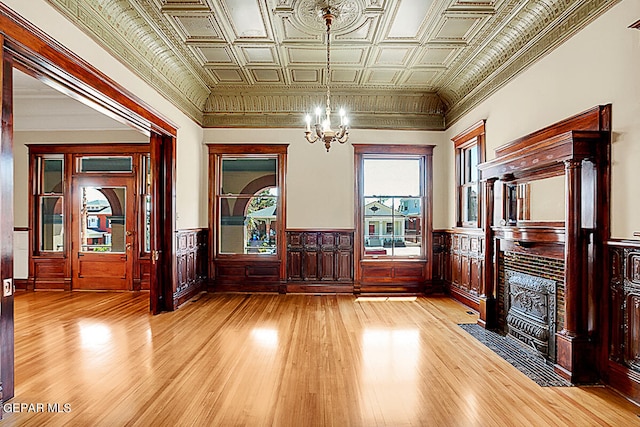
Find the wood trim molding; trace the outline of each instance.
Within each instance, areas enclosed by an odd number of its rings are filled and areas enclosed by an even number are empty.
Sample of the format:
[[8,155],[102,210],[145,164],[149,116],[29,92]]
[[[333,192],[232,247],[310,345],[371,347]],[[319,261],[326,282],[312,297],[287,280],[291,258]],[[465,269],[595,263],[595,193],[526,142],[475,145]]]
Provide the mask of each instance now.
[[[375,144],[353,144],[354,150],[354,165],[356,184],[354,218],[356,226],[354,240],[354,293],[384,293],[399,292],[420,293],[431,291],[433,252],[432,241],[433,179],[433,145]],[[364,155],[384,155],[407,155],[424,156],[424,175],[420,184],[424,191],[424,222],[422,247],[424,248],[424,258],[416,260],[412,259],[364,259],[364,232],[362,221],[362,206],[360,202],[363,196],[362,168]]]
[[530,145],[547,139],[553,136],[565,133],[571,131],[589,131],[604,132],[611,131],[611,104],[599,105],[553,124],[507,143],[495,149],[495,157],[501,157],[509,153],[513,153]]
[[[220,290],[243,291],[276,291],[280,289],[280,283],[286,282],[286,235],[285,231],[286,217],[286,168],[288,148],[289,144],[207,144],[209,156],[209,233],[208,242],[209,264],[208,275],[213,289]],[[278,155],[278,171],[276,184],[280,190],[278,201],[278,225],[276,231],[277,253],[272,255],[219,254],[217,244],[218,234],[217,225],[221,207],[217,206],[216,201],[218,194],[218,185],[221,175],[219,168],[220,158],[224,155]]]
[[483,200],[480,196],[481,190],[479,180],[477,190],[478,194],[477,203],[478,205],[477,220],[472,222],[463,222],[463,206],[464,190],[462,180],[462,176],[463,172],[461,168],[463,150],[476,146],[478,147],[478,165],[486,160],[486,133],[485,128],[486,120],[480,120],[462,132],[452,138],[454,144],[455,154],[455,162],[454,166],[456,185],[455,189],[456,193],[456,226],[466,228],[480,227],[482,224]]
[[[476,137],[486,135],[485,130],[486,120],[484,119],[475,123],[468,128],[452,138],[455,148],[458,148],[466,143],[470,140]],[[482,159],[484,159],[484,155],[482,152],[481,155]],[[481,151],[484,151],[484,146],[483,146]]]
[[0,2],[0,26],[5,37],[5,47],[14,58],[15,66],[72,97],[98,105],[110,116],[119,121],[134,126],[148,135],[152,132],[177,136],[177,127],[136,96],[96,68],[57,42]]

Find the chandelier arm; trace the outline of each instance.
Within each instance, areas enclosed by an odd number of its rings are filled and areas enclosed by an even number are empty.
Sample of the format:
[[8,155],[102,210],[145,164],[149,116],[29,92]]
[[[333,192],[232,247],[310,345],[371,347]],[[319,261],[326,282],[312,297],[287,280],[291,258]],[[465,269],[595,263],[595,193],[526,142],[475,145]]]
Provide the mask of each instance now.
[[317,135],[312,135],[314,134],[310,131],[306,131],[308,132],[305,132],[305,138],[309,143],[313,143],[317,141],[319,139]]

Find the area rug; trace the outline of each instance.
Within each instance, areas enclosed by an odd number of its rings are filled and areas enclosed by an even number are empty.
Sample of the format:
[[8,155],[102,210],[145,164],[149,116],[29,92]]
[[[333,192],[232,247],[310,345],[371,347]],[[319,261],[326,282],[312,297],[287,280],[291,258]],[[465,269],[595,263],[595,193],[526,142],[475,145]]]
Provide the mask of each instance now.
[[495,332],[487,330],[476,324],[459,324],[460,327],[524,374],[539,385],[543,387],[565,387],[573,385],[554,372],[553,367],[547,364],[545,360],[541,357],[525,347],[513,338],[501,335]]

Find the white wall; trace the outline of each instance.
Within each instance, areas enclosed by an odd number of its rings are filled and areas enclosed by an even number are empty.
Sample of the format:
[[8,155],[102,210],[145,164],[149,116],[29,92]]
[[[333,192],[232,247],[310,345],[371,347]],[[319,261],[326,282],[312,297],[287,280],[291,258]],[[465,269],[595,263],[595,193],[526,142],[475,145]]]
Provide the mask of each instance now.
[[[609,11],[531,67],[478,106],[447,130],[445,139],[449,139],[479,120],[486,119],[487,153],[488,160],[494,158],[494,149],[503,144],[597,105],[612,103],[613,132],[612,159],[612,238],[633,238],[633,231],[640,231],[640,191],[637,185],[640,167],[640,54],[640,30],[627,28],[640,18],[640,0],[624,0]],[[455,225],[453,193],[449,193],[448,226]],[[452,168],[448,173],[450,189],[456,184]]]
[[44,0],[2,0],[5,4],[59,43],[67,48],[132,92],[178,128],[177,141],[177,194],[176,198],[177,214],[177,228],[207,227],[206,202],[202,203],[203,189],[202,174],[206,174],[201,161],[202,150],[202,128],[190,119],[122,64],[114,58],[88,36],[68,21]]
[[328,153],[321,142],[310,144],[304,138],[303,124],[301,119],[300,128],[290,129],[205,129],[204,134],[205,143],[277,143],[288,144],[287,187],[287,210],[286,227],[291,228],[316,228],[349,229],[354,228],[355,181],[354,174],[354,157],[352,143],[420,144],[427,145],[435,144],[434,154],[434,228],[441,228],[446,226],[446,172],[450,160],[448,154],[442,132],[370,130],[360,129],[351,129],[349,143],[333,145]]

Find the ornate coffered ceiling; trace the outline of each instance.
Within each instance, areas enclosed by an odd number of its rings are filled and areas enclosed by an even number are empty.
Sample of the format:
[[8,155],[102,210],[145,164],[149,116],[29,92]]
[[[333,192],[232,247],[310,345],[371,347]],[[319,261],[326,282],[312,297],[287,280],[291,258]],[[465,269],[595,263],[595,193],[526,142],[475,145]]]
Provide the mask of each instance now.
[[348,108],[353,128],[444,129],[532,63],[589,23],[620,0],[332,0],[331,4],[336,10],[336,20],[332,28],[331,76],[326,76],[326,50],[325,29],[318,13],[327,0],[47,0],[193,119],[207,127],[282,127],[303,126],[303,113],[322,104],[327,77],[332,89],[332,105]]

